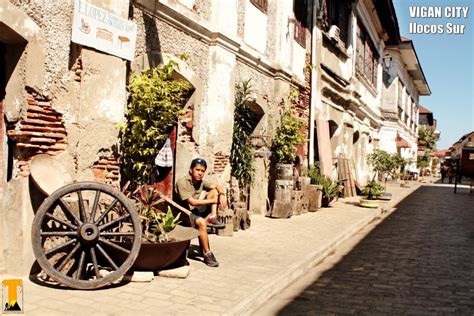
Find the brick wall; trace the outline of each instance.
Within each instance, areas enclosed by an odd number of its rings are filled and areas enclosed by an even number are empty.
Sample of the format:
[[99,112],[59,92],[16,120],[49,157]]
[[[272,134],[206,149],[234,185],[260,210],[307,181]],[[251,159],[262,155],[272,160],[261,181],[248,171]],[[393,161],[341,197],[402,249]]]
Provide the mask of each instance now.
[[186,113],[179,118],[180,132],[178,136],[178,140],[182,143],[189,142],[193,142],[192,136],[193,122],[193,110],[194,109],[191,108],[187,109]]
[[214,155],[214,168],[212,173],[222,173],[227,165],[229,164],[229,155],[226,155],[221,152],[219,152]]
[[100,156],[98,161],[96,161],[92,167],[92,170],[96,179],[100,182],[112,185],[119,187],[120,179],[120,163],[119,159],[116,155],[112,154],[104,154]]
[[23,118],[15,123],[10,124],[7,128],[7,135],[15,140],[18,160],[19,175],[24,176],[29,176],[29,162],[34,155],[43,154],[56,155],[66,149],[67,141],[67,135],[63,120],[63,116],[52,108],[50,100],[40,95],[31,89],[27,89],[27,96],[26,100],[27,106],[26,118]]

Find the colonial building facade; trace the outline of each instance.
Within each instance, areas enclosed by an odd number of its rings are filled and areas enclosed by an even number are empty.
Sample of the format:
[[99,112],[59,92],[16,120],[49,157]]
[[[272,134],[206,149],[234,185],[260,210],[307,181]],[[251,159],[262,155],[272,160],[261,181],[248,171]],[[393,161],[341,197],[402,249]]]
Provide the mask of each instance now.
[[337,173],[335,164],[337,157],[343,157],[349,160],[353,175],[360,187],[367,181],[370,171],[366,161],[366,155],[379,146],[379,130],[382,125],[381,103],[383,90],[383,74],[382,59],[387,45],[398,45],[400,38],[395,12],[391,1],[327,1],[322,2],[318,23],[318,46],[316,50],[319,68],[318,95],[315,102],[316,138],[317,146],[314,150],[324,173],[334,177]]
[[[31,160],[41,154],[54,156],[74,180],[90,180],[117,184],[120,180],[120,152],[118,123],[124,120],[127,103],[127,84],[131,74],[173,59],[177,63],[176,76],[191,83],[192,92],[177,128],[174,178],[186,174],[191,159],[198,156],[207,159],[209,175],[229,188],[234,102],[237,85],[248,79],[252,86],[252,110],[257,118],[252,135],[255,152],[255,175],[248,202],[248,209],[255,214],[266,214],[268,206],[271,140],[279,123],[282,108],[289,105],[304,123],[302,131],[306,142],[296,150],[303,166],[319,161],[323,173],[337,179],[336,159],[341,156],[348,160],[357,183],[363,186],[371,173],[365,157],[375,148],[397,151],[397,136],[411,145],[401,153],[408,157],[416,147],[418,96],[430,93],[412,44],[400,38],[396,16],[392,1],[308,0],[280,1],[254,0],[139,0],[130,1],[93,0],[41,1],[4,1],[0,3],[0,73],[0,104],[2,112],[0,146],[0,268],[10,273],[28,273],[33,262],[30,233],[33,216],[44,197],[29,177]],[[106,12],[133,23],[137,30],[134,56],[128,60],[72,41],[74,6],[78,3],[94,5]],[[111,42],[111,33],[101,29],[96,37]],[[393,60],[391,68],[384,68],[383,60],[387,53]],[[131,45],[127,38],[119,37],[118,45]],[[90,27],[82,20],[81,30],[86,34]],[[295,91],[299,92],[296,100],[292,100]]]
[[398,45],[388,46],[385,51],[384,59],[386,63],[385,68],[383,90],[383,96],[381,108],[384,119],[380,131],[380,148],[389,152],[394,153],[398,152],[410,163],[411,168],[416,168],[417,154],[417,144],[420,109],[423,109],[419,104],[419,96],[429,96],[431,93],[423,72],[412,41],[407,38],[403,38]]

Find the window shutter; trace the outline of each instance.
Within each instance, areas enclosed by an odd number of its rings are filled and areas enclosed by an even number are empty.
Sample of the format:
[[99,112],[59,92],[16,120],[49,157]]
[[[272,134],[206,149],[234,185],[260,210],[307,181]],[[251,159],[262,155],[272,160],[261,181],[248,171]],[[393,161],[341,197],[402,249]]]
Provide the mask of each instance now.
[[350,10],[350,6],[351,5],[346,2],[339,5],[339,21],[338,26],[340,30],[340,37],[345,48],[347,45],[349,21]]
[[364,66],[363,67],[364,59],[364,51],[363,36],[362,31],[358,23],[357,28],[357,32],[356,37],[357,35],[356,42],[356,71],[363,72]]

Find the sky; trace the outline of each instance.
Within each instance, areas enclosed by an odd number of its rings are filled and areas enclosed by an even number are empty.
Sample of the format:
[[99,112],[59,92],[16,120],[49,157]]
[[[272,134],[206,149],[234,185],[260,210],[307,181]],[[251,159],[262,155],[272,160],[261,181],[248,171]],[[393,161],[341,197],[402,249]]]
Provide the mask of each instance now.
[[[442,133],[437,145],[437,149],[447,149],[463,135],[474,130],[474,83],[473,79],[474,67],[473,55],[474,37],[474,1],[470,0],[393,0],[400,29],[400,35],[412,39],[422,69],[431,91],[431,96],[420,96],[420,104],[432,111],[437,122],[437,129]],[[453,34],[457,30],[461,31],[462,26],[449,26],[448,23],[465,26],[461,34]],[[431,18],[420,16],[425,9],[427,14],[436,16]],[[454,7],[467,7],[467,17],[464,16],[465,11],[459,10]],[[412,31],[409,23],[416,23],[417,27],[412,24]],[[441,18],[438,13],[437,8],[441,10]],[[461,16],[456,16],[457,12]]]

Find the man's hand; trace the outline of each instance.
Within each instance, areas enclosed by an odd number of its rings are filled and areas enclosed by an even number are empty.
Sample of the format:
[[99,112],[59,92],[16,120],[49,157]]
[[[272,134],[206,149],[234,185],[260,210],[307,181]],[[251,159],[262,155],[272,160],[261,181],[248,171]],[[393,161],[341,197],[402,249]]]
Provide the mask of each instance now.
[[219,199],[219,203],[221,207],[221,208],[226,209],[228,208],[227,201],[225,194],[222,193],[218,195]]

